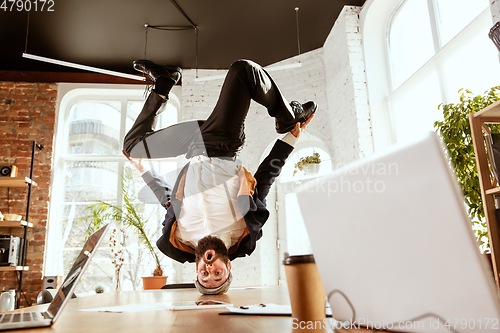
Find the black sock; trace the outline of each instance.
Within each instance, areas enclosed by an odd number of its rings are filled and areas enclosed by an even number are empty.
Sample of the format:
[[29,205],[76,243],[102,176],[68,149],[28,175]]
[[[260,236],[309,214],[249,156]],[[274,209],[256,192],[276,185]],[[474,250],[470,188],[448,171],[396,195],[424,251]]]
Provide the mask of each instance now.
[[168,95],[171,89],[175,84],[175,81],[167,77],[161,76],[156,81],[154,90],[157,94],[165,96],[166,99],[168,99]]

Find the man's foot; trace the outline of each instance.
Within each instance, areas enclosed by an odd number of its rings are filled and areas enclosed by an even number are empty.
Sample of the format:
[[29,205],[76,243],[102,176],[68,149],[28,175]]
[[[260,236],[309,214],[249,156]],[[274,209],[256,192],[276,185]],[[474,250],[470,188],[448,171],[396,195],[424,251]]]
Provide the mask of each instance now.
[[294,113],[294,117],[295,117],[293,122],[288,124],[284,124],[283,122],[276,119],[276,131],[281,134],[284,134],[290,131],[294,128],[296,123],[302,123],[306,121],[312,114],[314,114],[317,108],[317,104],[313,101],[305,102],[307,103],[301,104],[296,101],[291,101],[290,105]]
[[164,77],[168,78],[172,80],[176,83],[178,82],[181,76],[182,71],[181,67],[168,65],[166,66],[161,66],[156,64],[151,61],[147,60],[135,60],[133,64],[134,69],[147,75],[151,78],[152,81],[156,83],[159,78]]

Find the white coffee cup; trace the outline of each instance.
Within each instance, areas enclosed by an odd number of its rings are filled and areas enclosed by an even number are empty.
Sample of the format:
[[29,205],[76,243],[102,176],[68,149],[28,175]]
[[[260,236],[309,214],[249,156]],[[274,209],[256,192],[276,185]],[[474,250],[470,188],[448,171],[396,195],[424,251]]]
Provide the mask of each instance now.
[[15,290],[8,290],[10,291],[5,291],[0,294],[0,312],[13,311],[15,307]]

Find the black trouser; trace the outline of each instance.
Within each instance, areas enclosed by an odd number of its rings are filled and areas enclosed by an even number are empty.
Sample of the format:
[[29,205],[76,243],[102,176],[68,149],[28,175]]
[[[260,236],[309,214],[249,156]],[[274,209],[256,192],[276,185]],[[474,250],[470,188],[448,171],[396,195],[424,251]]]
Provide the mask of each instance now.
[[294,124],[294,114],[289,105],[268,73],[260,66],[252,61],[240,60],[232,64],[227,74],[217,103],[209,118],[205,121],[187,121],[157,131],[153,129],[158,110],[165,101],[153,91],[149,96],[144,105],[142,110],[131,129],[127,134],[124,140],[124,151],[132,158],[158,158],[173,157],[187,153],[187,158],[201,153],[205,151],[208,156],[234,156],[244,143],[244,123],[252,100],[266,107],[270,116],[275,117],[280,124]]

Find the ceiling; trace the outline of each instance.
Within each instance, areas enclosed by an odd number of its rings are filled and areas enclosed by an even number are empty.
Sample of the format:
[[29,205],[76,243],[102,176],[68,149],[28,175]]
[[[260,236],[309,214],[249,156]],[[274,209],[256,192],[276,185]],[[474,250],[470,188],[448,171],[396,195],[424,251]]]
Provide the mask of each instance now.
[[[147,36],[147,58],[161,64],[173,64],[188,68],[225,69],[234,61],[241,58],[251,59],[265,66],[298,55],[296,16],[295,7],[299,7],[298,15],[301,54],[322,47],[337,17],[344,5],[362,5],[366,0],[175,0],[185,16],[177,9],[173,0],[53,0],[53,12],[30,11],[27,47],[27,53],[127,73],[135,73],[131,65],[133,60],[144,58],[146,31],[145,25],[191,27],[189,20],[198,27],[198,62],[196,62],[196,38],[194,29],[179,31],[165,31],[149,28]],[[21,58],[25,48],[28,12],[0,9],[0,33],[1,39],[0,70],[62,72],[73,72],[78,70]]]

